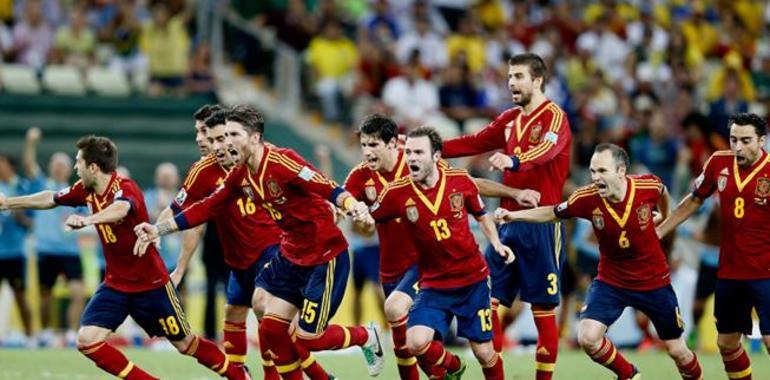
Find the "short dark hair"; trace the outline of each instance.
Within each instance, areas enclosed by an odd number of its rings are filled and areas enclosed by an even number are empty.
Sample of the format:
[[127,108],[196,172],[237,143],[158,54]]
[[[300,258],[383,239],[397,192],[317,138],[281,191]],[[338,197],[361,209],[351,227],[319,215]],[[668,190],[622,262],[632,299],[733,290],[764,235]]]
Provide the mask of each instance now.
[[441,152],[443,148],[443,141],[440,135],[435,128],[431,127],[424,126],[416,129],[412,131],[407,134],[407,138],[423,137],[424,136],[429,138],[431,147],[431,153]]
[[4,160],[8,162],[9,165],[15,172],[17,167],[17,163],[16,159],[12,156],[8,154],[4,153],[0,153],[0,160]]
[[232,107],[226,117],[226,121],[233,121],[242,125],[250,135],[257,133],[264,134],[264,120],[262,114],[257,109],[252,106],[244,104],[240,104]]
[[212,128],[226,123],[226,119],[228,115],[228,109],[220,109],[213,113],[207,118],[205,119],[204,123],[207,128]]
[[93,135],[88,135],[78,140],[76,146],[82,153],[82,157],[87,165],[96,164],[102,172],[109,173],[114,172],[118,164],[118,151],[116,146],[109,138]]
[[595,147],[594,153],[600,153],[606,151],[610,151],[615,162],[618,167],[622,166],[626,168],[626,169],[630,168],[630,162],[629,157],[626,151],[618,145],[610,143],[601,143]]
[[380,114],[373,114],[366,117],[362,122],[357,133],[376,137],[387,143],[398,136],[398,126],[392,119]]
[[193,115],[194,119],[197,121],[203,122],[214,113],[220,110],[224,109],[224,107],[218,104],[207,104],[200,107]]
[[543,59],[539,55],[532,53],[524,53],[515,55],[509,58],[508,62],[509,66],[520,65],[525,65],[529,68],[530,74],[533,79],[538,78],[543,78],[541,89],[544,90],[547,79],[547,74],[548,74],[546,65]]
[[730,116],[728,124],[728,127],[734,124],[742,126],[746,126],[749,125],[753,126],[758,137],[766,136],[767,132],[767,123],[765,119],[756,114],[752,113],[738,113]]

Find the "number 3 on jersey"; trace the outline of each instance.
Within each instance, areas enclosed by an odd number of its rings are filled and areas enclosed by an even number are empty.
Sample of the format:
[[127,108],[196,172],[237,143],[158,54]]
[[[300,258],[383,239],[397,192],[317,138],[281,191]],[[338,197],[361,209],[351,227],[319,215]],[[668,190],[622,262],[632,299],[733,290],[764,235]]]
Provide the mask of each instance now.
[[448,224],[445,219],[441,218],[443,219],[434,220],[430,222],[430,226],[433,228],[435,235],[437,241],[441,241],[447,239],[451,236],[451,232],[448,227]]

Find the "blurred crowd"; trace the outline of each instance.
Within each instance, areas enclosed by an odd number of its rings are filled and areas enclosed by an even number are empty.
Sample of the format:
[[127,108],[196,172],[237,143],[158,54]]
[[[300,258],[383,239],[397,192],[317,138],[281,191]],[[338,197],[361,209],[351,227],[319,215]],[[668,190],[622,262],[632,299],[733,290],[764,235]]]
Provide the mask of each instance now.
[[0,62],[22,65],[34,69],[39,75],[50,65],[62,65],[83,71],[94,66],[107,67],[129,77],[137,90],[146,90],[150,95],[197,93],[212,94],[214,90],[214,79],[210,69],[208,42],[194,40],[194,4],[182,0],[0,0]]

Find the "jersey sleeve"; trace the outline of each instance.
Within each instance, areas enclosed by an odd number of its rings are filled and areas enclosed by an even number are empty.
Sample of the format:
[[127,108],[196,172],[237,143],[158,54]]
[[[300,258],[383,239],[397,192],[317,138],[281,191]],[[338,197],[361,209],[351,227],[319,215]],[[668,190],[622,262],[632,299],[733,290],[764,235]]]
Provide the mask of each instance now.
[[343,188],[351,194],[355,198],[360,201],[365,199],[364,188],[365,181],[364,178],[363,173],[359,165],[349,173],[349,174],[344,183]]
[[446,158],[452,158],[476,155],[498,149],[504,149],[506,144],[505,134],[506,122],[509,118],[508,116],[510,111],[508,111],[499,116],[486,127],[473,134],[462,136],[444,141],[442,152],[442,156]]
[[701,199],[706,199],[713,194],[717,187],[715,161],[713,154],[704,165],[703,171],[696,179],[694,183],[692,195]]
[[186,207],[206,197],[209,193],[206,192],[207,188],[203,184],[206,176],[200,175],[205,165],[203,158],[191,166],[183,183],[176,195],[170,206],[171,209],[176,213],[180,212]]
[[131,211],[135,210],[137,204],[142,204],[137,201],[142,197],[142,192],[134,182],[129,180],[122,180],[120,183],[120,189],[115,193],[114,197],[113,202],[120,201],[125,201],[129,203],[131,208],[130,212]]
[[308,193],[316,194],[328,200],[333,203],[335,203],[337,196],[345,190],[336,183],[324,175],[300,156],[292,151],[288,151],[284,154],[276,153],[276,157],[283,168],[285,174],[292,178],[289,182],[293,185],[298,187]]
[[590,219],[591,207],[590,199],[591,195],[586,193],[585,187],[577,190],[565,201],[559,204],[554,207],[554,214],[561,219],[567,219],[575,217],[581,218]]
[[533,148],[519,155],[515,156],[514,163],[514,170],[519,171],[524,171],[531,170],[552,160],[553,158],[566,149],[570,149],[569,142],[570,127],[565,114],[559,107],[554,106],[549,110],[551,113],[551,122],[542,142]]
[[370,208],[370,213],[376,222],[384,222],[399,217],[400,210],[399,209],[397,200],[397,196],[391,188],[390,184],[383,189],[376,201]]
[[189,229],[204,223],[224,210],[230,201],[238,196],[240,182],[248,169],[244,166],[231,170],[225,178],[224,183],[217,188],[212,194],[194,203],[175,215],[174,218],[179,230]]
[[54,201],[57,205],[72,206],[72,207],[83,206],[87,205],[86,199],[88,194],[83,185],[79,179],[76,183],[69,187],[61,190],[54,195]]
[[477,217],[482,216],[486,214],[485,206],[483,201],[480,195],[479,190],[477,186],[470,176],[466,177],[469,189],[465,199],[466,210],[471,214]]

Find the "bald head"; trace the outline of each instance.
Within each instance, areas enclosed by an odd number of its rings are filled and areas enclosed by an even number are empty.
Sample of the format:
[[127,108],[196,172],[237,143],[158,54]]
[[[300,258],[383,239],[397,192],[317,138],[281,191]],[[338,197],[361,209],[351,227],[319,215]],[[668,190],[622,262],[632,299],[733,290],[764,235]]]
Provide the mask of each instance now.
[[69,155],[63,152],[56,152],[51,157],[49,161],[48,168],[49,177],[58,183],[68,183],[72,175],[73,163]]
[[172,191],[176,191],[176,189],[179,183],[179,173],[177,167],[173,163],[165,162],[158,165],[155,172],[155,184],[158,188]]

